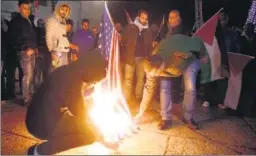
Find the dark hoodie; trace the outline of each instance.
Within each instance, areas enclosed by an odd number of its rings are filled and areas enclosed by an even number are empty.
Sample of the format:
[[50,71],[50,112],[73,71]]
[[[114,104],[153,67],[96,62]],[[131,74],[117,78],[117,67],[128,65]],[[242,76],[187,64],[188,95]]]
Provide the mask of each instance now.
[[29,132],[36,136],[40,138],[44,138],[48,137],[53,130],[56,125],[63,115],[63,113],[59,110],[64,107],[67,107],[72,114],[77,117],[83,119],[87,118],[87,109],[84,103],[84,98],[82,93],[83,83],[93,83],[103,79],[106,75],[105,69],[106,65],[105,61],[103,57],[100,53],[95,51],[91,51],[83,56],[77,61],[72,63],[69,65],[63,66],[54,71],[49,77],[40,87],[37,92],[33,96],[31,105],[28,107],[26,119],[26,125]]

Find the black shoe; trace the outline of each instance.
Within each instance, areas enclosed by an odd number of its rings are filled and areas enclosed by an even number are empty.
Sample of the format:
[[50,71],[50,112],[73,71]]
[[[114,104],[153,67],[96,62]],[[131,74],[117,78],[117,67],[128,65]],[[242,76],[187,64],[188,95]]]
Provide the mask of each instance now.
[[27,155],[35,155],[35,149],[37,146],[38,145],[34,145],[30,147],[29,148],[27,152]]
[[182,120],[183,123],[187,125],[190,129],[194,130],[198,130],[199,128],[199,127],[195,122],[193,119],[187,120],[183,117]]
[[161,120],[158,126],[159,129],[162,130],[166,130],[172,127],[172,120]]

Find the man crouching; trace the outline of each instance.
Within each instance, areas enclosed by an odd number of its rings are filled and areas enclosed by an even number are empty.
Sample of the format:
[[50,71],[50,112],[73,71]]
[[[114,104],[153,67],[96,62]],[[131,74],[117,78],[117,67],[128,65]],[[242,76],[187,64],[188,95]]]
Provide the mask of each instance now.
[[[84,88],[89,89],[97,83],[106,77],[106,62],[101,54],[96,51],[91,51],[77,61],[70,64],[71,65],[66,65],[56,69],[40,87],[33,97],[31,105],[28,107],[26,119],[26,125],[29,132],[34,136],[40,139],[48,141],[41,144],[32,146],[28,150],[28,155],[37,155],[35,154],[50,155],[54,154],[76,147],[91,144],[96,141],[100,141],[102,137],[98,130],[89,118],[88,106],[84,101],[84,96],[83,92]],[[116,144],[109,144],[102,142],[105,146],[113,148],[117,147]]]

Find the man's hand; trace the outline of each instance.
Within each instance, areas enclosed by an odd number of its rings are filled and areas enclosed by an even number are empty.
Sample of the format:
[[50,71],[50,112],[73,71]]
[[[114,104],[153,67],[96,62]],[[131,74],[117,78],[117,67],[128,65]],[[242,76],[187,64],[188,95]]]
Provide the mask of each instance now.
[[77,54],[71,54],[71,61],[75,61],[78,60]]
[[204,63],[208,63],[209,59],[208,57],[204,57],[200,59],[200,62],[206,64]]
[[57,53],[52,52],[51,55],[52,61],[54,61],[58,59],[57,55],[55,54]]
[[110,149],[117,150],[119,147],[120,143],[118,142],[108,142],[103,139],[99,141],[101,142],[100,143],[104,146]]
[[158,42],[157,41],[153,41],[152,43],[152,47],[155,48],[157,46]]
[[79,51],[79,47],[77,45],[70,43],[70,48],[77,51],[78,53]]
[[29,56],[33,55],[35,52],[33,49],[29,48],[25,51],[25,53],[28,57]]

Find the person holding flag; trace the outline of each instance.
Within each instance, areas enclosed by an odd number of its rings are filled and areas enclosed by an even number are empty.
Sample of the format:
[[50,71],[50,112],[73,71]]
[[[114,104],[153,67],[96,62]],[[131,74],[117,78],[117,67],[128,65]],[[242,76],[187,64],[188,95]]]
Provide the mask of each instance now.
[[156,77],[160,77],[160,95],[161,113],[162,119],[159,125],[159,130],[165,130],[172,126],[172,117],[171,113],[172,107],[172,102],[171,89],[173,86],[172,81],[169,80],[170,77],[178,77],[183,75],[184,79],[185,90],[183,103],[184,111],[184,115],[182,121],[187,124],[189,128],[193,129],[197,129],[199,128],[193,119],[193,115],[195,107],[196,97],[196,82],[197,74],[200,69],[200,67],[203,72],[201,82],[204,83],[209,80],[209,70],[208,53],[205,47],[203,42],[200,38],[196,37],[189,37],[185,27],[181,25],[183,21],[178,10],[172,10],[169,15],[169,22],[173,29],[172,35],[168,35],[165,39],[161,41],[159,45],[155,48],[153,52],[155,55],[149,58],[145,63],[145,70],[147,74],[147,81],[145,86],[144,91],[143,99],[141,103],[139,112],[134,119],[138,121],[141,118],[148,107],[153,95],[154,89],[156,85]]

